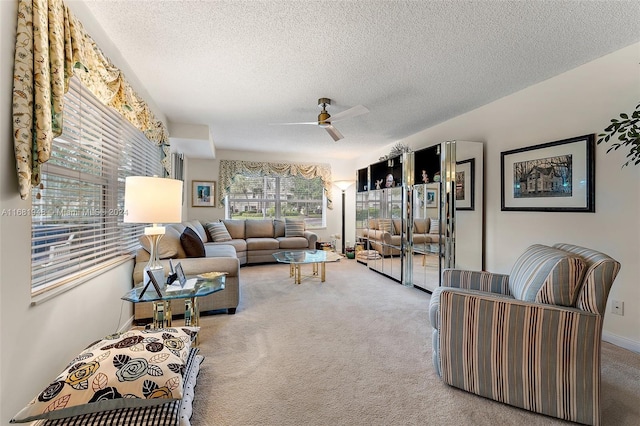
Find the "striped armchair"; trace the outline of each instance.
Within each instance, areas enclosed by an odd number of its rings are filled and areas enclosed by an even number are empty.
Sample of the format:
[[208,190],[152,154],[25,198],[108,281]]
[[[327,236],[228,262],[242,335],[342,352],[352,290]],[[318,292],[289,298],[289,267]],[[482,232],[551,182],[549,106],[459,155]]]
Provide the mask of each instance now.
[[444,270],[443,285],[433,292],[430,304],[430,318],[433,329],[433,362],[438,373],[445,383],[491,399],[547,415],[575,422],[596,425],[600,423],[600,361],[602,325],[609,291],[621,265],[610,257],[597,251],[568,244],[557,244],[552,247],[534,244],[516,261],[509,275],[457,270]]

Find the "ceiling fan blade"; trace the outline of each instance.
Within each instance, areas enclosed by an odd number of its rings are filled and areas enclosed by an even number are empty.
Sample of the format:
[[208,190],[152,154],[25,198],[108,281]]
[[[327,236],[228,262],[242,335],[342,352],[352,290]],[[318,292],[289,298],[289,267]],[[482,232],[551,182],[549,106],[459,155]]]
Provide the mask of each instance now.
[[362,105],[358,105],[351,108],[341,112],[335,114],[331,116],[330,121],[333,122],[362,115],[367,113],[370,111]]
[[330,134],[334,141],[337,141],[344,138],[344,137],[336,128],[331,125],[324,127],[326,131]]
[[318,122],[316,121],[312,122],[300,122],[282,123],[269,123],[269,125],[318,125]]

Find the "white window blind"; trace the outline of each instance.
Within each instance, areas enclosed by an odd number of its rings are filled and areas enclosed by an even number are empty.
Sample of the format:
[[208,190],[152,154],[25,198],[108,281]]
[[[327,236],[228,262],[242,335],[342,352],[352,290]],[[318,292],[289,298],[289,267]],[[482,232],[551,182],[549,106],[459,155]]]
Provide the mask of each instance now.
[[124,183],[127,176],[162,176],[161,149],[146,138],[142,132],[113,110],[103,105],[73,77],[65,101],[63,134],[54,140],[50,160],[41,167],[42,184],[32,192],[32,293],[36,294],[107,266],[136,249],[144,225],[123,224]]
[[234,177],[226,203],[227,208],[226,217],[237,219],[251,219],[274,218],[281,219],[287,217],[304,219],[307,229],[317,229],[325,226],[326,201],[323,184],[321,178],[306,179],[300,176],[246,176],[238,174]]

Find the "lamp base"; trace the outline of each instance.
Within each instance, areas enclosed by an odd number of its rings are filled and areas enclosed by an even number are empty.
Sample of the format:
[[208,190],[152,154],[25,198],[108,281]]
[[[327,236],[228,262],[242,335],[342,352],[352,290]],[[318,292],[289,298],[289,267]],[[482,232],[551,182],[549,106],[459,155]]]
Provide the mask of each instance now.
[[155,267],[151,267],[148,265],[144,267],[143,280],[143,284],[145,285],[151,280],[147,271],[151,271],[151,272],[154,277],[160,288],[160,289],[164,289],[166,284],[164,270],[162,266]]

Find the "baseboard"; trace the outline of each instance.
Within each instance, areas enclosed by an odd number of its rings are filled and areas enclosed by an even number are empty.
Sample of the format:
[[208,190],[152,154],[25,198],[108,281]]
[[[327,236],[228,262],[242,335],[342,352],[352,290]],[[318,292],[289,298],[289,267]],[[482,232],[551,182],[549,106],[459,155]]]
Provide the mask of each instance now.
[[121,333],[130,330],[133,326],[134,318],[132,315],[117,331]]
[[640,353],[640,342],[635,341],[603,330],[602,340],[615,345],[634,352]]

